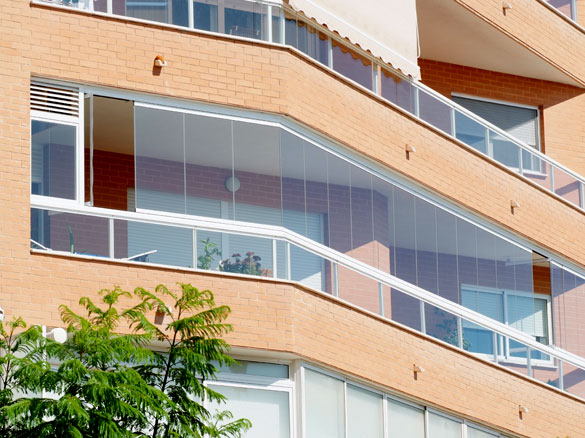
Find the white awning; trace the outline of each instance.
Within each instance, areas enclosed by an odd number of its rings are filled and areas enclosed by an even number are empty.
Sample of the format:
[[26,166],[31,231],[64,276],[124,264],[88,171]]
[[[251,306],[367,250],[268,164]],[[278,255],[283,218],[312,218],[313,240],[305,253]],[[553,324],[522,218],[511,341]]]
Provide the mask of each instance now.
[[291,7],[322,24],[353,43],[370,52],[395,68],[416,79],[420,79],[420,71],[417,63],[418,55],[418,36],[416,6],[416,0],[287,0]]

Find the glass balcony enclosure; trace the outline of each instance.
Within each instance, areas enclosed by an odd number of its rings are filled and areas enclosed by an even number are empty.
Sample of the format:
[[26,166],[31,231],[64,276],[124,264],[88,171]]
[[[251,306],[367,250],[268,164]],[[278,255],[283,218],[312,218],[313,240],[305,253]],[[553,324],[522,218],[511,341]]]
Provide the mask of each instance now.
[[[309,22],[286,7],[269,1],[253,0],[91,0],[34,0],[43,3],[50,3],[69,6],[88,11],[122,16],[175,26],[286,45],[295,48],[324,66],[383,98],[439,130],[512,170],[527,179],[581,209],[585,209],[585,179],[542,154],[531,144],[524,143],[463,107],[435,92],[431,89],[400,74],[368,53],[340,38],[323,27]],[[549,0],[551,5],[567,15],[574,14],[574,0]]]

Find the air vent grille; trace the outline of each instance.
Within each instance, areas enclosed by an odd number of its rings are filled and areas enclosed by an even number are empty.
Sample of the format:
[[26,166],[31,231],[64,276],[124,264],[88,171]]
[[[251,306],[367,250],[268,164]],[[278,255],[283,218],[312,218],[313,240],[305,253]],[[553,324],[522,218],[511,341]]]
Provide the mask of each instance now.
[[31,81],[30,90],[30,96],[31,110],[54,113],[64,115],[78,117],[80,105],[79,100],[79,93],[78,89],[72,87],[68,87],[46,83],[38,81]]

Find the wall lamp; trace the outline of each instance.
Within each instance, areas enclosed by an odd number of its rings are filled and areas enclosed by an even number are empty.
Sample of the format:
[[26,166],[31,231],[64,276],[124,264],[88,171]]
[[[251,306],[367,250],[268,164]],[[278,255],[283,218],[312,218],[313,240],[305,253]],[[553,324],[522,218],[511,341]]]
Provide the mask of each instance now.
[[510,202],[510,206],[512,214],[516,211],[514,210],[520,208],[520,203],[516,200],[511,200]]
[[168,65],[165,59],[162,55],[157,55],[154,59],[154,67],[160,68],[165,67]]
[[53,340],[58,343],[61,344],[65,343],[67,339],[67,332],[64,328],[58,327],[54,328],[51,330],[47,332],[45,326],[43,326],[42,329],[45,338]]
[[241,184],[239,179],[238,178],[233,176],[229,176],[225,181],[225,186],[227,190],[231,193],[236,193],[239,189]]

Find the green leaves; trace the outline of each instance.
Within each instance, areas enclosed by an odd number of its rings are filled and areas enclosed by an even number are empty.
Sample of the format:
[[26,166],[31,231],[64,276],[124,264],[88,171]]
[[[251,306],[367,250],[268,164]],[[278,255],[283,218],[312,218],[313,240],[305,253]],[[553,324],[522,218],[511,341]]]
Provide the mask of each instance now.
[[[233,330],[225,321],[231,310],[226,306],[216,306],[212,291],[198,289],[189,284],[180,284],[179,294],[160,284],[153,292],[138,287],[132,294],[117,287],[99,291],[101,299],[98,304],[85,296],[79,300],[86,314],[77,313],[67,306],[60,306],[61,318],[67,326],[68,340],[62,345],[43,337],[40,327],[27,328],[20,318],[0,326],[0,436],[8,438],[25,436],[54,437],[150,437],[154,438],[181,437],[238,437],[251,426],[247,420],[231,421],[231,414],[223,413],[214,418],[201,403],[205,399],[220,401],[224,398],[205,386],[203,381],[214,378],[216,370],[211,361],[230,364],[234,362],[226,353],[230,346],[220,337]],[[148,347],[155,343],[163,349],[153,351]]]

